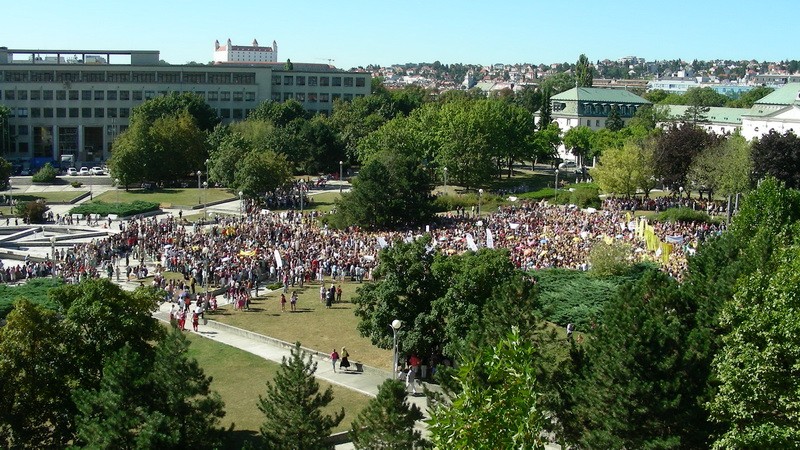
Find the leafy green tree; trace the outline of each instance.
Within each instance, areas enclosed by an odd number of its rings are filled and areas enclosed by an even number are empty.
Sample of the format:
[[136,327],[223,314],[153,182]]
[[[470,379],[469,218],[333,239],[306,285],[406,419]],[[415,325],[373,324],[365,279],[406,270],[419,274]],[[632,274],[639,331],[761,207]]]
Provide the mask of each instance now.
[[253,110],[249,114],[246,119],[265,122],[270,122],[279,128],[287,125],[292,121],[306,118],[307,113],[298,101],[292,99],[284,102],[277,102],[269,100],[261,103]]
[[586,126],[578,126],[570,129],[564,134],[563,139],[564,146],[571,150],[572,154],[579,157],[582,162],[593,155],[593,141],[594,131],[590,128]]
[[662,101],[669,95],[667,91],[657,89],[653,90],[649,90],[642,96],[654,104],[663,104]]
[[552,107],[551,98],[554,94],[553,89],[549,84],[540,86],[541,96],[541,104],[539,110],[539,118],[538,127],[540,131],[548,128],[552,122]]
[[744,93],[737,99],[733,100],[729,100],[726,104],[727,107],[742,108],[751,108],[755,102],[761,99],[774,91],[774,89],[766,86],[759,86]]
[[757,181],[767,176],[772,176],[786,184],[790,188],[800,188],[800,139],[791,131],[781,134],[776,131],[772,130],[754,141],[752,149],[753,169],[753,181]]
[[592,275],[600,277],[621,275],[630,270],[632,263],[630,259],[632,250],[629,244],[622,243],[615,241],[609,244],[602,241],[598,241],[592,246],[589,257]]
[[214,109],[209,106],[202,97],[196,94],[188,92],[179,93],[173,92],[167,95],[162,95],[146,101],[134,108],[131,113],[131,124],[138,122],[142,122],[148,124],[154,123],[157,119],[162,117],[179,115],[182,111],[186,111],[193,119],[198,128],[203,131],[210,132],[220,121]]
[[656,127],[669,121],[670,117],[669,116],[668,107],[662,105],[655,104],[651,105],[643,105],[639,107],[633,117],[629,122],[628,127],[635,127],[640,126],[648,130],[654,130]]
[[112,177],[119,179],[121,184],[127,189],[129,185],[147,180],[149,176],[146,165],[150,157],[149,152],[151,145],[148,127],[145,123],[139,121],[132,123],[130,127],[118,136],[114,143],[114,150],[108,162]]
[[266,396],[259,396],[258,407],[266,419],[261,428],[261,434],[264,440],[265,449],[327,449],[326,440],[332,428],[338,425],[343,419],[345,415],[344,409],[332,416],[323,414],[321,410],[333,400],[333,389],[329,386],[324,392],[320,393],[319,385],[314,376],[317,366],[301,348],[299,341],[292,350],[289,358],[284,357],[280,368],[273,381],[266,383]]
[[550,96],[555,95],[573,88],[576,86],[576,77],[566,72],[561,72],[546,78],[541,82],[540,87],[543,93],[548,93],[543,97],[546,97],[549,103]]
[[33,182],[47,183],[51,183],[55,181],[58,175],[58,171],[50,163],[46,163],[43,167],[36,172],[32,177]]
[[800,411],[800,390],[797,379],[797,368],[800,363],[797,350],[800,345],[800,329],[794,314],[800,304],[796,291],[800,280],[800,247],[794,246],[778,255],[777,270],[759,270],[745,282],[740,283],[733,301],[726,304],[721,316],[723,325],[731,328],[731,332],[722,338],[722,349],[715,359],[715,374],[720,384],[718,392],[710,404],[713,417],[728,424],[726,431],[714,444],[714,449],[739,448],[797,448],[800,437],[800,425],[796,417]]
[[534,136],[534,160],[543,160],[552,159],[557,157],[557,149],[562,141],[560,128],[557,123],[552,122],[545,127],[539,129]]
[[74,406],[70,400],[70,387],[67,381],[69,354],[65,347],[63,323],[54,311],[50,311],[25,299],[20,299],[15,303],[14,308],[8,315],[6,324],[0,330],[0,444],[7,448],[50,448],[66,446],[71,437]]
[[596,166],[590,170],[590,174],[604,192],[619,194],[628,197],[632,196],[641,188],[647,193],[653,188],[654,176],[652,161],[652,144],[647,142],[638,143],[629,139],[622,148],[612,147],[606,149]]
[[617,105],[612,105],[611,109],[607,118],[605,122],[605,127],[612,131],[617,131],[621,130],[624,126],[624,122],[620,116],[619,111]]
[[231,189],[241,191],[247,198],[253,198],[262,195],[266,192],[270,192],[290,181],[292,174],[291,168],[285,156],[273,151],[266,151],[262,152],[252,151],[238,164]]
[[136,353],[127,345],[106,359],[101,383],[97,389],[79,390],[74,394],[80,413],[77,420],[78,438],[91,448],[158,448],[171,449],[194,448],[216,448],[220,443],[219,419],[224,416],[223,403],[217,393],[210,390],[211,378],[206,376],[195,360],[186,357],[189,343],[180,331],[175,328],[146,353]]
[[357,98],[350,102],[339,100],[334,102],[330,120],[330,124],[337,134],[339,139],[345,147],[345,151],[352,162],[358,161],[362,163],[366,162],[359,159],[358,150],[362,139],[396,116],[397,111],[392,102],[390,95],[373,95]]
[[351,191],[343,194],[341,200],[337,202],[337,212],[347,225],[355,224],[368,229],[395,228],[415,224],[423,224],[432,217],[432,180],[430,174],[422,165],[419,159],[406,155],[383,153],[367,162],[361,169],[358,176],[353,182]]
[[717,193],[725,195],[733,195],[737,193],[743,193],[749,191],[752,172],[751,145],[738,133],[729,137],[718,145],[710,147],[696,157],[689,169],[689,179],[699,186],[704,186],[711,189]]
[[[226,131],[224,136],[221,136],[211,151],[209,167],[209,179],[219,183],[224,186],[232,186],[236,183],[234,181],[237,171],[237,167],[251,150],[251,145],[246,138],[239,133],[234,131]],[[212,135],[216,135],[216,130]]]
[[410,404],[406,401],[407,391],[403,381],[391,379],[386,381],[381,384],[376,398],[372,399],[353,422],[350,434],[353,443],[356,449],[410,450],[422,448],[427,444],[419,431],[414,429],[415,422],[424,418],[423,414],[416,405]]
[[577,87],[592,87],[593,81],[593,69],[590,62],[585,54],[581,54],[578,59],[576,63],[576,75]]
[[449,402],[436,404],[432,409],[429,427],[433,444],[438,448],[471,449],[544,449],[543,431],[546,421],[545,414],[537,405],[538,389],[534,364],[535,350],[530,342],[524,340],[516,327],[509,335],[495,346],[485,348],[466,360],[458,370],[457,381],[460,386],[460,392],[449,397]]

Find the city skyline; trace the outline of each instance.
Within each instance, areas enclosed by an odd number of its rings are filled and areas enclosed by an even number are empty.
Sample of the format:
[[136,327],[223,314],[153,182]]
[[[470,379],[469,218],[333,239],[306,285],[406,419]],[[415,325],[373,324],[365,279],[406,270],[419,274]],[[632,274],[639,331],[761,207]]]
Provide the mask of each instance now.
[[361,66],[430,62],[476,64],[574,62],[582,52],[592,61],[637,56],[651,60],[664,59],[705,60],[718,59],[772,61],[798,58],[792,51],[794,18],[800,10],[800,4],[786,0],[771,1],[770,8],[748,8],[721,1],[693,2],[679,0],[654,6],[631,1],[580,5],[576,2],[507,1],[496,4],[474,4],[449,0],[427,3],[414,0],[396,5],[378,5],[361,1],[334,4],[309,0],[300,7],[291,2],[257,3],[238,0],[222,3],[199,1],[117,3],[86,0],[67,2],[51,1],[17,2],[3,7],[7,18],[0,32],[0,45],[15,49],[160,50],[161,58],[172,64],[207,63],[213,59],[214,40],[225,42],[229,37],[234,45],[250,45],[254,38],[267,47],[275,40],[279,46],[278,61],[329,63],[343,69]]

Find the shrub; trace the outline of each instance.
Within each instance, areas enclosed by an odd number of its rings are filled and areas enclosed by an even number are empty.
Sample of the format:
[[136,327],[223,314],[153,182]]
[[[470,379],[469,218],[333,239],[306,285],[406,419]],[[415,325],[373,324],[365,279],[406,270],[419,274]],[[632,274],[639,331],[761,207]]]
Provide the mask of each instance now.
[[523,193],[516,196],[522,199],[531,200],[552,199],[555,195],[555,190],[552,188],[543,188],[537,191]]
[[630,259],[631,253],[631,249],[630,245],[615,241],[609,244],[603,241],[598,241],[593,245],[589,255],[589,259],[591,266],[590,273],[594,276],[600,276],[598,277],[621,275],[630,269],[632,263]]
[[69,214],[97,214],[104,216],[111,214],[116,214],[123,217],[131,216],[157,210],[160,208],[158,203],[142,201],[136,201],[129,203],[108,203],[100,201],[95,201],[82,204],[71,209]]
[[599,195],[599,191],[596,187],[589,184],[580,184],[570,190],[568,189],[559,190],[552,202],[559,204],[573,204],[581,208],[587,208],[591,207],[596,208],[600,208],[601,202]]
[[51,310],[57,310],[57,304],[50,299],[48,295],[49,290],[62,284],[61,280],[54,280],[50,278],[34,278],[21,285],[17,286],[0,285],[0,319],[4,319],[13,308],[13,304],[16,299],[24,297],[34,303],[39,304]]
[[82,182],[78,181],[74,181],[70,183],[73,188],[80,188],[83,184]]
[[266,285],[266,289],[271,290],[277,290],[282,289],[283,285],[282,283],[278,282],[274,282]]
[[45,219],[44,215],[48,208],[43,200],[24,202],[17,204],[17,208],[16,213],[17,217],[23,218],[26,222],[31,224],[38,223],[44,223]]
[[660,213],[656,216],[656,220],[664,222],[700,222],[709,223],[713,221],[705,211],[697,211],[689,208],[681,207],[679,208],[670,208]]
[[55,181],[59,172],[49,163],[47,163],[38,171],[32,176],[32,182],[41,183],[51,183]]

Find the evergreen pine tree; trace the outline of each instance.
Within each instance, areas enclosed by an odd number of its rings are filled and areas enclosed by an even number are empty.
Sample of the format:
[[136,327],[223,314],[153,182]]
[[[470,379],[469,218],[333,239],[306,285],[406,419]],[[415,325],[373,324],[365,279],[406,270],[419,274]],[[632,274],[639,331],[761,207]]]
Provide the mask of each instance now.
[[552,92],[549,86],[548,86],[543,89],[541,97],[541,107],[539,111],[540,116],[539,125],[539,129],[542,130],[546,129],[552,120],[552,113],[551,98]]
[[282,365],[272,382],[267,382],[266,396],[259,396],[258,409],[264,413],[266,419],[261,428],[261,434],[265,441],[265,447],[269,449],[300,449],[304,450],[327,449],[326,440],[332,428],[338,425],[344,418],[344,409],[332,416],[323,414],[321,409],[329,404],[333,399],[333,391],[330,386],[321,394],[320,387],[314,376],[318,365],[301,349],[299,341],[292,350],[290,358],[283,358]]
[[577,87],[592,87],[593,81],[593,74],[591,64],[588,58],[585,54],[581,54],[576,64],[576,75]]
[[414,430],[415,421],[423,419],[423,414],[416,405],[410,405],[406,400],[406,389],[404,383],[398,380],[387,380],[380,386],[377,397],[371,400],[367,406],[353,422],[351,434],[352,441],[356,449],[381,449],[390,450],[413,449],[422,447],[426,442],[421,436],[419,431]]
[[612,105],[609,115],[605,122],[605,128],[611,131],[617,131],[621,130],[624,126],[624,121],[621,119],[617,105]]

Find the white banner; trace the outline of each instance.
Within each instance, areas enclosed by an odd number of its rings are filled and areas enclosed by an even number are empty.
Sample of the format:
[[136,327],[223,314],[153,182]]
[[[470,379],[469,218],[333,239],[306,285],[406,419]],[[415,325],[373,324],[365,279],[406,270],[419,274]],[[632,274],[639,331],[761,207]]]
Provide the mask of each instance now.
[[490,249],[494,249],[494,244],[493,235],[490,229],[488,227],[486,230],[486,247]]
[[478,248],[471,234],[466,234],[466,237],[468,248],[473,251],[478,251]]
[[282,258],[281,257],[280,253],[276,248],[274,251],[274,256],[277,268],[282,268],[283,266]]

